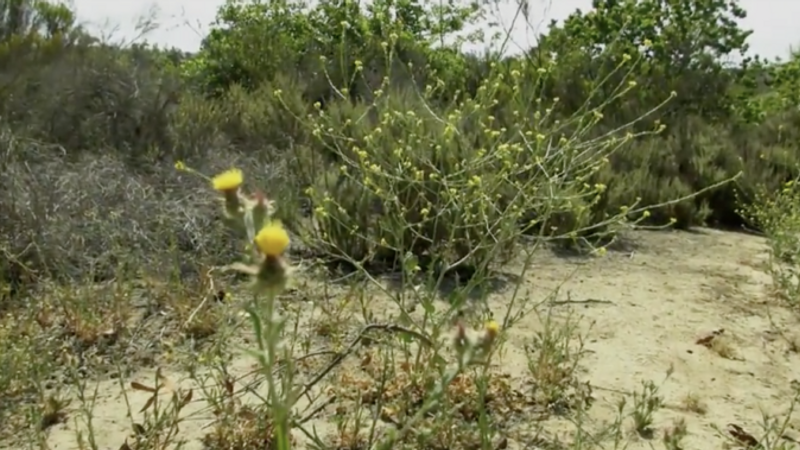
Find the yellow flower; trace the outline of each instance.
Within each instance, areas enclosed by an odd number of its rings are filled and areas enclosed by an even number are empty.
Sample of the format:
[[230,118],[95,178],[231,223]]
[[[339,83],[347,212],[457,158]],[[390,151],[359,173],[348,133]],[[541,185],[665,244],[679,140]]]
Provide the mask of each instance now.
[[177,161],[175,164],[175,169],[178,171],[185,171],[188,169],[183,161]]
[[499,324],[495,320],[490,320],[485,323],[484,328],[484,332],[480,337],[478,343],[481,351],[486,355],[490,352],[493,345],[496,339],[499,334],[500,328]]
[[281,255],[289,245],[290,241],[289,236],[287,232],[280,223],[274,222],[264,226],[255,237],[255,244],[263,255],[275,257]]
[[492,338],[496,337],[499,333],[500,328],[499,324],[495,321],[494,320],[490,320],[486,322],[485,326],[485,330],[488,336]]
[[239,188],[243,182],[243,175],[240,169],[231,169],[213,177],[212,182],[213,188],[218,191],[233,191]]

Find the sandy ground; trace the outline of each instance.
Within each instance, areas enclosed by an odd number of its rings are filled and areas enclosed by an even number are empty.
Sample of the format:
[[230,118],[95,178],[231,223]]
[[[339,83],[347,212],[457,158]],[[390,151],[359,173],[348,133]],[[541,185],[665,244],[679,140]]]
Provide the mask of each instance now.
[[[667,405],[655,414],[656,429],[662,430],[678,418],[685,418],[689,433],[683,444],[686,449],[722,449],[726,438],[714,429],[737,424],[757,437],[761,435],[762,412],[780,416],[785,413],[800,378],[800,355],[790,350],[790,341],[799,339],[798,316],[782,308],[770,295],[770,278],[761,268],[766,257],[764,241],[754,236],[703,229],[696,232],[636,233],[636,250],[626,253],[611,253],[605,258],[562,258],[547,254],[537,258],[535,267],[525,279],[522,291],[529,302],[545,302],[554,289],[559,288],[557,297],[538,307],[539,312],[549,310],[556,321],[577,320],[580,331],[586,335],[582,378],[591,384],[595,400],[585,426],[599,430],[605,421],[614,421],[616,404],[633,389],[640,389],[642,381],[653,380]],[[99,448],[119,448],[131,429],[118,379],[100,383],[95,407],[94,426]],[[513,377],[526,377],[527,369],[523,348],[543,326],[542,314],[532,314],[506,333],[505,351],[497,364]],[[51,429],[48,442],[53,450],[76,449],[75,432],[83,425],[74,419]],[[182,425],[181,435],[189,439],[186,449],[202,448],[198,439],[212,415],[199,413],[196,418]],[[550,419],[541,427],[568,442],[576,427],[567,419]],[[695,341],[721,329],[726,343],[721,349],[705,348]],[[505,311],[511,287],[490,296],[489,308],[500,312]],[[651,441],[631,437],[627,445],[630,449],[663,448],[659,437]],[[681,405],[687,396],[693,396],[708,407],[705,414],[685,410]],[[128,390],[129,399],[135,411],[147,401],[147,393]],[[510,438],[508,448],[538,448],[522,438]],[[800,438],[800,420],[795,420],[785,434],[791,438]],[[251,369],[251,359],[244,357],[233,362],[242,372]],[[173,373],[168,376],[183,386],[190,387],[183,374]],[[153,371],[137,374],[133,379],[149,383]],[[202,412],[203,402],[192,402],[186,412]],[[607,441],[597,448],[615,448]],[[664,382],[665,374],[672,367],[672,376]]]

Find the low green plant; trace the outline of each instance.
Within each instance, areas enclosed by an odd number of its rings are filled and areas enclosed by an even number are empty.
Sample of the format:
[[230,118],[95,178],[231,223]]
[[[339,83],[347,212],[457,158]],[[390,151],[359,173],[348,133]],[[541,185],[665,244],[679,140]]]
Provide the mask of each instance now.
[[652,381],[642,382],[642,387],[640,391],[633,391],[633,408],[632,415],[634,429],[636,433],[645,438],[649,439],[653,437],[654,414],[663,407],[663,399],[659,393],[659,388]]
[[742,202],[740,213],[754,224],[766,236],[769,249],[768,270],[775,286],[775,292],[791,306],[797,308],[800,304],[800,235],[800,187],[797,180],[786,182],[778,192],[766,190],[762,185],[756,192],[752,201]]

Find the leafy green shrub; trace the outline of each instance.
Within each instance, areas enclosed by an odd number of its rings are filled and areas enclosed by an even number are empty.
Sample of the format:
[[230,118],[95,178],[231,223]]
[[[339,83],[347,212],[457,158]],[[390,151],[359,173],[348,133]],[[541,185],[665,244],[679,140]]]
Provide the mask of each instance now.
[[[682,229],[705,224],[718,212],[735,209],[736,205],[731,197],[736,185],[727,182],[739,176],[744,168],[743,160],[738,155],[737,149],[730,141],[723,128],[704,124],[696,119],[696,130],[691,140],[681,139],[677,136],[664,131],[657,136],[648,136],[632,143],[615,154],[610,165],[596,175],[596,182],[606,184],[608,188],[607,199],[597,214],[605,214],[635,202],[642,205],[663,205],[652,209],[648,223],[659,225],[670,223]],[[680,198],[687,199],[681,202],[672,201]]]
[[795,179],[784,184],[783,188],[776,192],[762,188],[756,191],[755,198],[743,204],[741,213],[766,234],[770,250],[769,270],[778,292],[788,303],[794,307],[800,306],[800,189],[799,180]]
[[[546,239],[576,237],[579,233],[626,221],[628,217],[636,219],[635,210],[622,210],[593,222],[592,210],[607,187],[588,183],[622,145],[637,138],[623,127],[617,132],[590,138],[588,133],[602,118],[602,108],[584,112],[564,120],[553,118],[548,100],[537,97],[535,77],[546,75],[546,69],[523,65],[508,75],[497,69],[479,87],[475,96],[463,99],[448,107],[434,108],[429,100],[435,86],[429,86],[420,93],[392,86],[387,78],[372,103],[341,101],[320,109],[306,119],[323,152],[310,150],[298,159],[297,173],[310,184],[307,192],[314,206],[312,220],[302,233],[305,244],[316,251],[355,264],[398,264],[413,256],[415,261],[443,269],[466,266],[481,271],[510,257],[523,235],[532,231]],[[509,101],[505,106],[517,120],[513,123],[500,123],[492,113],[502,90]],[[325,163],[319,153],[335,154],[335,163]],[[622,86],[616,95],[623,96],[634,86]],[[619,65],[633,64],[627,57]],[[285,94],[280,91],[275,94],[280,100]]]
[[163,158],[172,145],[167,136],[171,107],[178,102],[180,86],[177,75],[170,72],[166,62],[159,60],[157,53],[136,49],[124,50],[83,42],[60,50],[57,58],[38,59],[22,69],[20,77],[2,91],[2,107],[0,113],[18,134],[49,143],[57,143],[66,150],[69,157],[83,152],[98,153],[113,151],[126,158],[132,168],[145,169],[156,159]]
[[[356,2],[340,2],[322,1],[309,8],[304,5],[255,2],[227,2],[218,10],[217,24],[203,41],[200,52],[182,65],[183,77],[206,94],[220,96],[237,84],[249,92],[282,76],[290,75],[304,81],[310,81],[307,94],[311,102],[330,99],[345,92],[354,99],[362,95],[369,96],[385,75],[400,73],[391,69],[397,60],[385,60],[383,46],[392,34],[400,57],[407,62],[416,62],[418,68],[431,61],[443,79],[445,71],[454,77],[459,76],[460,52],[433,47],[481,17],[476,3],[466,6],[453,3],[433,5],[423,1],[415,0],[400,3],[378,0],[365,7]],[[354,70],[357,61],[370,76],[353,78]],[[426,77],[413,68],[405,68],[417,78],[424,82]]]

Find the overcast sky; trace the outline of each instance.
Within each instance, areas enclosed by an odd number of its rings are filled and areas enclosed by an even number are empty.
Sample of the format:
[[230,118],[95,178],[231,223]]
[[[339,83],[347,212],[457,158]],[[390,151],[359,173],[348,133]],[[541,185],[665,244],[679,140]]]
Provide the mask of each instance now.
[[[135,29],[137,19],[155,10],[160,25],[158,29],[149,33],[145,39],[159,44],[177,47],[187,51],[197,50],[205,31],[213,20],[217,9],[225,0],[160,0],[156,2],[136,0],[70,0],[77,9],[79,20],[95,31],[101,30],[116,40],[122,39],[130,40],[137,36]],[[796,24],[800,15],[800,0],[741,0],[740,4],[747,10],[748,16],[743,22],[743,27],[755,30],[749,41],[752,51],[766,57],[787,56],[790,46],[800,46],[800,27]],[[512,38],[517,48],[526,48],[535,43],[534,38],[551,19],[561,20],[577,8],[589,9],[592,0],[530,0],[530,23],[518,24],[512,29]],[[514,6],[509,6],[496,13],[507,28],[511,26],[515,10]]]

